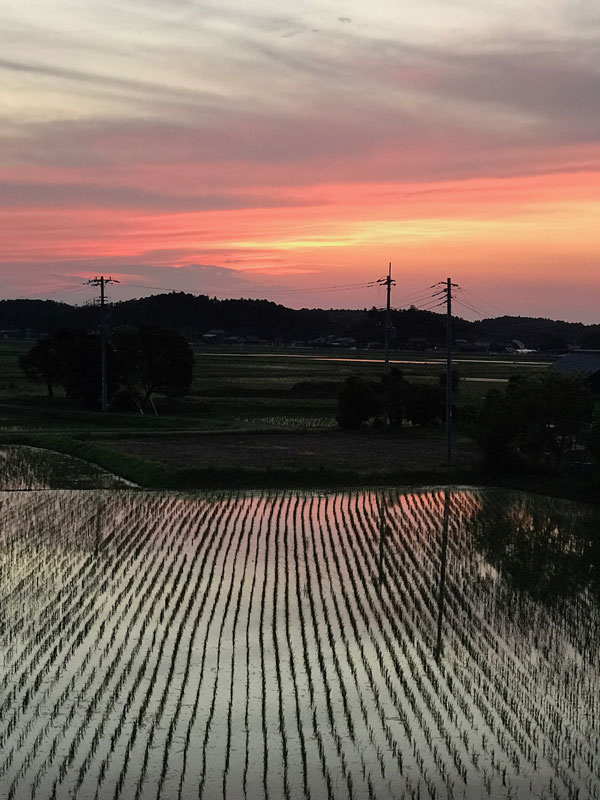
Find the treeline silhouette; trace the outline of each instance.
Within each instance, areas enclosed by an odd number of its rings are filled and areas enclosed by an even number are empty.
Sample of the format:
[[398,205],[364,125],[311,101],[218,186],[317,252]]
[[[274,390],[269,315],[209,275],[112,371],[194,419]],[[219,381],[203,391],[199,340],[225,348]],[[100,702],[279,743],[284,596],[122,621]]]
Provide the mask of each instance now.
[[[226,336],[252,336],[270,342],[290,343],[296,341],[308,344],[331,337],[352,337],[360,348],[371,342],[384,342],[384,313],[377,309],[293,309],[265,300],[237,299],[224,300],[181,292],[172,292],[111,304],[108,309],[110,325],[157,325],[178,331],[191,340],[198,340],[210,329],[222,329]],[[546,351],[561,350],[571,347],[600,348],[600,325],[587,325],[541,318],[504,316],[472,322],[455,316],[453,333],[455,339],[500,345],[517,340],[529,348]],[[95,331],[99,322],[99,308],[94,305],[76,306],[50,300],[21,299],[0,301],[0,336],[21,335],[25,332],[35,338],[52,334],[63,328]],[[392,347],[418,347],[443,346],[445,339],[445,314],[411,308],[391,312]]]

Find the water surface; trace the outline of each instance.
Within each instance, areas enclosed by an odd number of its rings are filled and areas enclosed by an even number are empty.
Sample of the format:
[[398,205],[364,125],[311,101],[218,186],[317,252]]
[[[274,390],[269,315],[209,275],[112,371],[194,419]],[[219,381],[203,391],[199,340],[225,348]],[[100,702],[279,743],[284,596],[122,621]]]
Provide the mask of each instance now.
[[583,506],[516,493],[438,488],[407,493],[395,490],[330,493],[281,492],[185,495],[123,491],[39,491],[0,493],[0,722],[0,798],[341,798],[596,798],[600,784],[599,530],[597,513]]

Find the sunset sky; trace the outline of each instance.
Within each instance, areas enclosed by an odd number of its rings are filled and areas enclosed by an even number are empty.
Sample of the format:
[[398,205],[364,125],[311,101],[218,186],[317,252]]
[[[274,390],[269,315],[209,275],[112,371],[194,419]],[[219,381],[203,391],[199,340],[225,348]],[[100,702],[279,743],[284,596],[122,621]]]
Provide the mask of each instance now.
[[285,4],[278,0],[220,0],[214,4],[191,0],[0,0],[1,138],[0,200],[2,297],[45,297],[83,304],[94,294],[86,280],[102,273],[122,281],[110,289],[113,301],[164,291],[182,290],[224,297],[265,297],[293,307],[361,307],[384,304],[382,290],[365,284],[386,274],[389,260],[396,280],[392,305],[428,304],[430,285],[449,276],[462,287],[455,312],[470,319],[507,313],[600,322],[600,3],[596,0],[308,0]]

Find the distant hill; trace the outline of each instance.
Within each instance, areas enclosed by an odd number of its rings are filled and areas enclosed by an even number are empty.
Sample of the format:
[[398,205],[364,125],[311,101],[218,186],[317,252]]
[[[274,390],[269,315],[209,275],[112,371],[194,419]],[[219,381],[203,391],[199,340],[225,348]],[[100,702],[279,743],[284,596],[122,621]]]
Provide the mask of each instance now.
[[[270,342],[331,343],[336,337],[351,337],[359,347],[384,342],[384,314],[376,309],[293,309],[265,300],[224,300],[180,292],[173,292],[133,300],[118,302],[107,307],[108,319],[112,326],[150,324],[178,330],[189,339],[198,340],[211,329],[222,329],[224,336],[253,337]],[[461,346],[467,350],[473,347],[496,349],[517,340],[527,348],[546,351],[561,350],[574,346],[600,347],[600,325],[588,325],[538,318],[504,316],[471,323],[455,316],[453,330],[455,340],[463,340]],[[50,300],[25,300],[0,300],[0,336],[31,336],[36,338],[53,333],[61,327],[94,330],[99,322],[99,306],[75,306]],[[444,346],[446,323],[444,314],[410,308],[406,310],[391,312],[392,346],[420,348]]]

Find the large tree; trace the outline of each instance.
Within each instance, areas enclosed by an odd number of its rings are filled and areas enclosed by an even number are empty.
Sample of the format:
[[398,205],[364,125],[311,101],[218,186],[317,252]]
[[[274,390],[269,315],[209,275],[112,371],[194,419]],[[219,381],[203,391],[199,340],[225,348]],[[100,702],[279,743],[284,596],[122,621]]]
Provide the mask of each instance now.
[[154,326],[124,326],[114,330],[111,339],[111,345],[114,352],[120,384],[123,390],[140,409],[141,404],[150,400],[153,394],[160,393],[169,396],[182,396],[189,391],[193,375],[193,353],[186,339],[176,332],[167,330]]
[[568,376],[549,370],[538,376],[518,376],[510,380],[505,392],[494,391],[489,393],[484,404],[478,427],[478,437],[489,462],[509,464],[518,461],[529,467],[559,468],[562,464],[566,453],[575,443],[583,441],[592,419],[594,404],[590,390],[581,376]]
[[19,357],[19,364],[26,377],[33,381],[41,381],[45,383],[49,398],[53,399],[55,387],[60,384],[62,373],[62,361],[55,342],[54,337],[47,337],[40,340],[31,348],[27,354]]
[[[107,346],[107,381],[109,399],[121,392],[139,408],[157,392],[171,396],[181,396],[189,390],[193,369],[193,355],[188,343],[180,334],[153,326],[116,328]],[[83,400],[86,405],[92,406],[98,402],[101,392],[101,345],[99,335],[62,329],[55,334],[40,341],[20,360],[21,368],[30,379],[45,381],[49,396],[53,397],[55,386],[62,386],[67,397]]]
[[68,398],[83,400],[88,405],[93,405],[98,399],[101,389],[100,340],[97,335],[75,330],[61,329],[53,335],[38,341],[25,356],[20,357],[20,366],[28,378],[45,382],[49,397],[53,398],[55,386],[62,385]]

